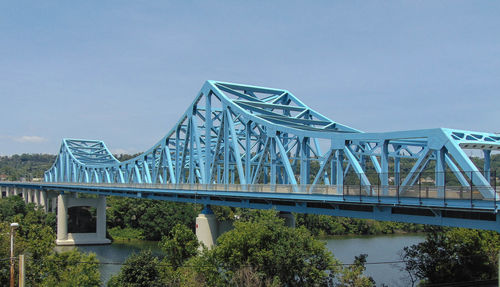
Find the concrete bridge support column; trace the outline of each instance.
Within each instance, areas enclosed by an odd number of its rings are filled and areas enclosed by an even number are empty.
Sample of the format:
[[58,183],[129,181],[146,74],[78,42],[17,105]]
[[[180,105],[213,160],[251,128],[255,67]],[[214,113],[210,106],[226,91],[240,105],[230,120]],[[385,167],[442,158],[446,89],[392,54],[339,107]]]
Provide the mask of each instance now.
[[47,196],[47,192],[45,191],[40,191],[40,205],[46,213],[47,211],[48,213],[48,207]]
[[22,195],[23,199],[26,204],[30,201],[28,201],[29,195],[28,190],[24,188],[22,190]]
[[28,203],[32,203],[33,201],[33,193],[31,189],[24,189],[27,190],[27,195]]
[[296,226],[296,222],[295,217],[292,213],[288,212],[280,212],[278,216],[281,218],[283,218],[285,221],[285,225],[288,227],[295,228]]
[[34,198],[34,202],[36,207],[39,207],[40,205],[40,190],[34,189],[33,188]]
[[206,246],[210,249],[215,245],[218,234],[218,223],[216,218],[213,212],[209,206],[205,206],[201,213],[196,219],[196,235],[199,241],[200,241]]
[[67,203],[68,199],[68,195],[64,194],[60,194],[57,198],[57,235],[56,244],[59,245],[63,245],[60,243],[67,241],[68,239],[67,223],[68,219],[68,213],[67,215],[68,210]]
[[[66,194],[61,194],[58,196],[57,207],[57,236],[56,245],[90,245],[111,244],[110,240],[106,238],[106,199],[103,195],[98,198],[79,198]],[[97,212],[96,225],[96,233],[68,233],[68,208],[73,207],[77,207],[80,206],[88,206],[96,208]]]
[[106,237],[106,197],[104,196],[99,196],[97,203],[97,211],[96,228],[96,232],[97,238],[101,238],[107,240]]

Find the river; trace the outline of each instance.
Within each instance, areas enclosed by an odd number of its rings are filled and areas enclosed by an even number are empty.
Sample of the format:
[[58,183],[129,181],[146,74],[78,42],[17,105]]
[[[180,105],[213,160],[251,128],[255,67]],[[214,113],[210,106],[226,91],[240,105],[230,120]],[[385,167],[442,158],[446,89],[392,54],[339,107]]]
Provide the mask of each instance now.
[[[410,235],[391,235],[369,236],[343,236],[325,239],[328,249],[333,252],[334,256],[342,262],[348,264],[353,262],[355,256],[363,253],[368,255],[367,262],[387,262],[400,260],[399,253],[405,246],[409,246],[424,241],[424,235],[418,234],[412,234]],[[132,241],[130,242],[115,242],[111,245],[99,246],[83,246],[77,247],[84,252],[93,252],[97,254],[97,258],[102,262],[113,263],[119,263],[124,262],[129,255],[144,249],[150,249],[157,254],[162,254],[156,242],[140,241]],[[376,282],[378,287],[384,284],[388,286],[411,286],[409,278],[407,273],[401,270],[402,264],[398,263],[396,264],[368,264],[365,274],[372,277]],[[118,264],[103,264],[99,266],[103,282],[107,282],[111,276],[119,272],[121,266]],[[73,247],[57,247],[62,250]]]

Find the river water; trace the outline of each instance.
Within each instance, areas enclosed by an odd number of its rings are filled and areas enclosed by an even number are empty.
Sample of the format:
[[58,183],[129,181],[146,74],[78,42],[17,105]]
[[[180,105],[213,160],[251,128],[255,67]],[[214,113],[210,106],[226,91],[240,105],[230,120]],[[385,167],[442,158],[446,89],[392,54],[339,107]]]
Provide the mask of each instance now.
[[[368,254],[367,263],[400,261],[399,252],[405,247],[424,241],[424,235],[418,234],[410,235],[393,235],[371,236],[344,236],[325,239],[326,243],[328,249],[333,252],[334,256],[342,262],[348,264],[354,262],[354,256],[364,253]],[[107,282],[111,276],[119,272],[121,266],[113,263],[123,263],[130,254],[146,249],[150,249],[157,254],[162,254],[156,242],[140,241],[133,241],[129,242],[115,242],[111,245],[99,246],[83,246],[77,247],[84,252],[95,252],[100,262],[110,263],[100,265],[101,278],[103,282]],[[379,287],[383,284],[389,286],[407,286],[411,285],[408,274],[400,269],[404,266],[400,263],[384,263],[382,264],[367,264],[366,275],[373,277]],[[57,247],[62,250],[74,247]]]

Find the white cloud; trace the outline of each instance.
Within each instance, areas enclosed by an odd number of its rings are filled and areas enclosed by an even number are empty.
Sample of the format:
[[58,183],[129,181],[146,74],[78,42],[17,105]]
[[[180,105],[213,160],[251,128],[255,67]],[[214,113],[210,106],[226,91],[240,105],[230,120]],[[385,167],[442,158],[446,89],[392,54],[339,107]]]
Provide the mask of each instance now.
[[21,136],[19,137],[10,137],[15,141],[21,143],[40,143],[48,141],[46,140],[48,139],[38,136]]

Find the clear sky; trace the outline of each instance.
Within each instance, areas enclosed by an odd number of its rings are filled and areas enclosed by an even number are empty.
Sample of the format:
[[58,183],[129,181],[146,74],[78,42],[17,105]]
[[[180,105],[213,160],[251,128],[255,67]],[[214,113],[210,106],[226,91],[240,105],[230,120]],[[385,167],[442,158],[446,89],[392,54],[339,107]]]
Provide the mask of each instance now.
[[287,89],[311,107],[336,121],[369,132],[445,127],[500,133],[500,1],[490,1],[175,1],[0,1],[0,154],[27,153],[57,153],[62,137],[102,139],[114,153],[145,151],[171,129],[207,79],[245,83]]

